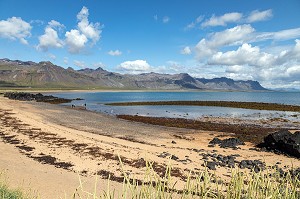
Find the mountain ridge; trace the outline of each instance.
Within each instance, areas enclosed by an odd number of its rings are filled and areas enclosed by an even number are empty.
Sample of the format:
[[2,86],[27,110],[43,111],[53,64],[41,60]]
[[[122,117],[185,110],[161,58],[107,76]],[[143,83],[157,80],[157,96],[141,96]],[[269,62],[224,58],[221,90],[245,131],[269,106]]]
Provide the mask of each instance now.
[[138,74],[122,74],[108,71],[100,67],[96,69],[92,69],[88,68],[84,69],[76,70],[70,67],[66,69],[60,66],[55,65],[48,61],[43,61],[38,63],[29,61],[12,60],[5,58],[0,60],[0,85],[7,85],[19,87],[44,88],[75,88],[90,89],[94,88],[129,89],[141,89],[164,90],[185,90],[189,89],[194,90],[214,90],[237,91],[264,91],[268,90],[261,86],[259,82],[250,80],[235,80],[224,77],[209,79],[192,77],[188,73],[168,74],[154,73],[154,72]]

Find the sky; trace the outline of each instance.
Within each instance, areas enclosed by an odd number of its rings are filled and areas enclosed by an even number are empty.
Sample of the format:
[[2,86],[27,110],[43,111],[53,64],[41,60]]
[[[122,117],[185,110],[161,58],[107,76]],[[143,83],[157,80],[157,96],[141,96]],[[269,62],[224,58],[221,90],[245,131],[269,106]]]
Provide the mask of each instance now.
[[135,74],[151,72],[175,74],[176,73],[188,73],[192,76],[204,78],[227,77],[237,80],[257,80],[266,88],[300,88],[300,0],[294,0],[202,0],[78,0],[0,0],[0,58],[16,59],[26,61],[49,61],[65,68],[71,67],[75,69],[90,68],[95,69],[99,67],[114,72]]

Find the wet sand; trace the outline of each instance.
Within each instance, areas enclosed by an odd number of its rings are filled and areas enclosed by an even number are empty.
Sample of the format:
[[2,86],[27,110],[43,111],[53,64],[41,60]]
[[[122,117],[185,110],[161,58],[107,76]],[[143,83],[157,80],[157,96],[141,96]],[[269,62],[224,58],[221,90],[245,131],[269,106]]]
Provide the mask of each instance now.
[[[204,163],[203,154],[231,155],[239,154],[238,161],[245,159],[259,159],[269,165],[274,165],[280,161],[280,167],[300,167],[300,160],[293,158],[268,152],[260,152],[249,149],[254,147],[253,143],[247,143],[236,150],[228,148],[208,147],[208,142],[217,136],[232,137],[231,133],[164,127],[128,121],[105,115],[88,111],[78,110],[51,104],[32,102],[25,102],[10,100],[0,97],[0,122],[1,128],[0,145],[1,155],[0,170],[5,170],[11,185],[15,187],[21,186],[25,188],[29,187],[34,190],[38,190],[43,198],[55,198],[64,197],[64,194],[71,195],[79,185],[78,174],[87,182],[88,187],[92,190],[95,176],[99,176],[102,189],[106,189],[106,180],[109,173],[113,178],[112,185],[119,190],[122,173],[126,172],[130,178],[136,178],[142,180],[145,169],[145,160],[154,162],[154,169],[158,174],[162,174],[167,164],[172,164],[174,180],[180,181],[175,188],[179,190],[190,171],[199,171],[204,170],[203,163]],[[226,167],[218,167],[214,174],[224,177],[229,174],[231,169]],[[124,171],[120,168],[119,156],[124,164]]]

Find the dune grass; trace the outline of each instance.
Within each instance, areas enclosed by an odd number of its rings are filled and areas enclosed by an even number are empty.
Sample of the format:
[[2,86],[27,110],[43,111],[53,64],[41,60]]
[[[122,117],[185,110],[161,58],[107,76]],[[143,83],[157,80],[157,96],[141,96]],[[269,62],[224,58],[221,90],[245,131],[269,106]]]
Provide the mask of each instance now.
[[[115,190],[111,185],[111,180],[108,178],[105,191],[98,191],[98,182],[96,177],[93,193],[86,191],[84,183],[79,177],[79,186],[71,197],[65,196],[65,199],[132,199],[170,199],[177,198],[184,199],[197,198],[206,199],[210,198],[221,199],[300,199],[300,176],[289,172],[281,173],[274,169],[270,168],[262,172],[256,173],[254,171],[244,172],[238,169],[232,169],[231,176],[226,179],[222,179],[209,171],[206,168],[195,177],[187,176],[187,181],[180,185],[181,189],[178,190],[177,181],[171,177],[171,166],[167,167],[165,174],[162,178],[154,171],[150,162],[147,162],[143,180],[138,180],[130,179],[126,172],[123,172],[124,178],[121,190]],[[0,175],[0,199],[31,199],[34,197],[29,197],[20,191],[8,188]],[[122,162],[120,167],[123,169]]]
[[80,180],[80,185],[72,197],[74,199],[78,198],[109,199],[119,198],[148,199],[167,199],[180,198],[182,199],[195,198],[237,199],[296,199],[300,198],[300,176],[293,176],[291,173],[287,172],[283,175],[276,170],[270,168],[263,172],[255,173],[254,171],[248,172],[243,172],[237,169],[232,169],[231,176],[226,180],[217,177],[206,169],[199,174],[195,179],[188,176],[187,181],[182,186],[182,190],[174,189],[177,183],[170,175],[172,167],[168,167],[163,178],[159,177],[152,168],[151,163],[147,163],[147,165],[144,178],[142,183],[138,183],[141,181],[129,179],[125,172],[122,190],[113,190],[110,184],[110,180],[107,181],[107,190],[97,194],[96,188],[93,193],[85,192],[83,184]]
[[[171,168],[168,168],[164,178],[160,178],[151,168],[149,165],[145,173],[144,181],[141,185],[138,180],[131,180],[125,173],[122,190],[115,190],[111,188],[111,182],[108,178],[106,191],[97,192],[97,179],[95,182],[95,188],[94,192],[87,192],[84,188],[84,184],[80,179],[80,184],[71,198],[74,199],[113,199],[118,198],[127,199],[166,199],[179,198],[183,199],[194,198],[236,199],[296,199],[300,198],[300,184],[299,177],[292,176],[289,174],[283,177],[279,174],[270,170],[265,173],[259,173],[251,172],[248,174],[233,169],[231,178],[226,182],[206,170],[195,178],[188,177],[182,190],[178,190],[174,189],[177,182],[172,179],[170,175]],[[24,195],[21,191],[9,189],[6,184],[0,183],[0,198],[3,199],[32,199]]]
[[13,189],[9,188],[6,182],[6,180],[3,173],[0,173],[0,199],[28,199],[30,198],[26,197],[25,196],[21,191],[17,189]]

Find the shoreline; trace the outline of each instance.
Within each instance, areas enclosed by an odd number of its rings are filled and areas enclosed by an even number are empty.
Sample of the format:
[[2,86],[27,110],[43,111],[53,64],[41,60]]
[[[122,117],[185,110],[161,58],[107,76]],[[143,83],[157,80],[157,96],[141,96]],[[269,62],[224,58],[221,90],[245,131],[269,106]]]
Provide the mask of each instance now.
[[291,91],[280,91],[266,90],[262,91],[258,90],[251,91],[235,90],[207,90],[187,89],[168,90],[164,90],[148,89],[150,90],[144,89],[110,89],[112,88],[104,89],[59,89],[53,88],[55,89],[49,89],[41,88],[33,89],[23,88],[25,89],[19,88],[8,88],[6,89],[0,89],[0,92],[30,92],[34,93],[38,92],[43,93],[53,93],[72,92],[76,93],[79,92],[92,92],[90,93],[99,92],[247,92],[245,93],[250,92],[250,93],[255,92],[261,93],[262,92],[285,92],[289,93],[290,92],[295,93]]
[[[0,169],[7,171],[8,177],[13,179],[9,183],[15,186],[14,177],[25,180],[35,189],[39,190],[44,194],[44,198],[57,198],[62,189],[70,193],[76,189],[76,183],[79,183],[77,173],[90,183],[98,175],[102,184],[107,184],[107,173],[113,173],[117,180],[121,175],[118,157],[119,155],[124,163],[124,168],[131,178],[143,179],[144,164],[145,160],[153,162],[158,173],[170,162],[177,173],[178,177],[174,176],[175,180],[179,182],[175,188],[180,191],[183,179],[193,169],[203,170],[204,158],[206,154],[223,156],[239,154],[235,161],[239,162],[245,159],[253,160],[257,159],[263,161],[268,165],[276,165],[276,162],[280,162],[280,167],[300,167],[300,160],[268,152],[249,150],[255,146],[249,142],[237,149],[214,147],[209,147],[209,142],[216,137],[225,138],[232,137],[232,133],[174,128],[157,126],[126,121],[102,114],[88,111],[76,110],[57,105],[36,102],[18,101],[6,99],[0,96],[0,122],[3,127],[1,131],[3,134],[0,140],[1,148],[10,153],[9,157],[1,156]],[[218,166],[214,173],[225,178],[232,168]],[[57,166],[64,162],[69,164],[67,169]],[[113,181],[114,187],[119,188],[121,183]],[[56,191],[58,181],[63,185]],[[61,173],[56,178],[52,173]],[[53,160],[54,165],[49,163],[49,160]],[[14,140],[6,141],[10,137]],[[49,159],[44,157],[54,157]],[[247,173],[249,170],[243,169]],[[51,197],[54,193],[56,197]]]

